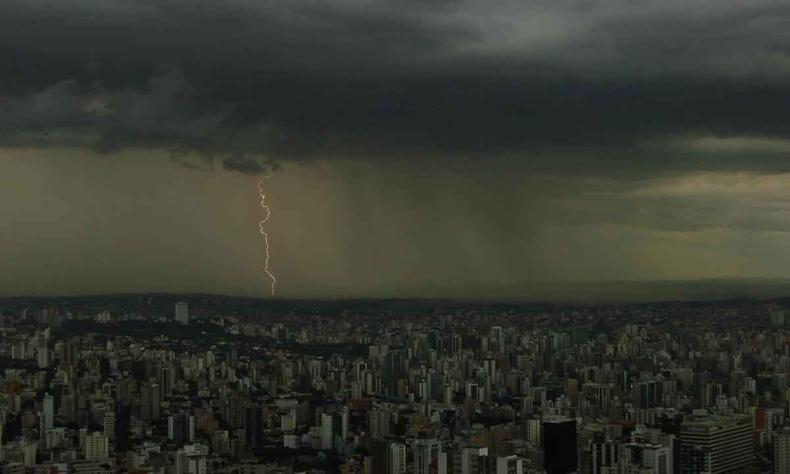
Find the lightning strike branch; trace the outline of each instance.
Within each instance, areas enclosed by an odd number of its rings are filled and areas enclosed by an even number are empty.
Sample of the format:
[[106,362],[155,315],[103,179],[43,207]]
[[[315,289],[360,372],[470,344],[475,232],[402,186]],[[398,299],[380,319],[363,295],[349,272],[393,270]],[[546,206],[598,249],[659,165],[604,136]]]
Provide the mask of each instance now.
[[270,254],[270,250],[268,234],[265,229],[265,223],[269,220],[271,213],[269,206],[265,203],[266,196],[263,190],[263,181],[271,177],[271,175],[267,174],[260,179],[257,186],[260,202],[260,206],[264,209],[265,215],[258,225],[259,229],[259,233],[263,236],[265,245],[265,259],[264,270],[271,281],[271,295],[275,296],[275,288],[277,280],[274,274],[269,270]]

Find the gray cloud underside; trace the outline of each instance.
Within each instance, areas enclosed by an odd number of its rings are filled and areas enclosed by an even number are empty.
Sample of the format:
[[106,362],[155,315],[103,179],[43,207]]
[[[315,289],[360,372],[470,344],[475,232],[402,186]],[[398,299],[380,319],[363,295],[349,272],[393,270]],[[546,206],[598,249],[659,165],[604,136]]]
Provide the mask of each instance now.
[[0,143],[11,146],[76,146],[109,153],[124,148],[165,148],[176,158],[196,152],[209,163],[220,157],[224,168],[245,172],[263,172],[273,160],[324,158],[411,159],[460,156],[470,158],[507,157],[531,167],[585,173],[621,171],[628,175],[705,169],[790,172],[786,148],[721,147],[717,149],[677,146],[688,137],[754,137],[781,141],[790,138],[786,116],[790,106],[790,5],[781,1],[632,2],[623,0],[589,1],[400,2],[380,1],[171,1],[19,0],[4,2],[0,30]]

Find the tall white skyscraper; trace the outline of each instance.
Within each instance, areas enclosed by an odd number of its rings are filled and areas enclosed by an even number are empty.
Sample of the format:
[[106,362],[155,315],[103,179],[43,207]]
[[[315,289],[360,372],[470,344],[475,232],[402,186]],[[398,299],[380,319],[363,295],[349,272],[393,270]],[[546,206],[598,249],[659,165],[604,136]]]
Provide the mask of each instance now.
[[185,325],[189,323],[189,315],[188,302],[183,301],[175,303],[175,321]]
[[406,470],[406,446],[399,443],[389,443],[388,449],[389,473],[394,474],[405,474]]
[[50,393],[46,393],[43,400],[42,415],[42,425],[45,430],[49,430],[53,428],[54,424],[54,398]]
[[333,419],[334,417],[330,414],[324,413],[321,417],[321,427],[320,431],[321,435],[321,448],[326,450],[333,449],[334,445],[333,441],[334,433]]

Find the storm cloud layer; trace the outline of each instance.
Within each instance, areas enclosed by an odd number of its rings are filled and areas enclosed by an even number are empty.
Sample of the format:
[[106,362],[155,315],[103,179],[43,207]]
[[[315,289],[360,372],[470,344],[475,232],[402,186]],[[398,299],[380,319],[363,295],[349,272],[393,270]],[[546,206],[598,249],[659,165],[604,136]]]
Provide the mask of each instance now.
[[[17,246],[26,258],[6,257],[3,263],[36,283],[41,274],[58,276],[39,291],[84,292],[135,289],[262,293],[267,285],[260,269],[262,250],[255,231],[259,212],[251,176],[283,170],[271,181],[273,264],[285,293],[292,296],[409,296],[520,295],[534,281],[583,281],[787,276],[790,236],[790,3],[778,0],[657,1],[609,0],[552,1],[226,0],[0,0],[0,163],[8,172],[0,197],[19,206],[0,215],[6,248]],[[25,293],[33,283],[19,283],[11,270],[0,282],[0,292]],[[118,241],[125,242],[111,260],[91,253],[91,247],[110,253]],[[83,243],[57,248],[52,243],[77,236]],[[134,280],[107,275],[128,266]],[[70,272],[85,276],[87,283],[63,277]],[[168,261],[168,272],[158,272],[158,261]],[[42,254],[62,263],[53,269]]]
[[546,167],[650,169],[681,168],[787,170],[786,150],[736,149],[707,150],[687,145],[696,138],[741,138],[787,140],[788,80],[790,76],[790,6],[781,1],[632,2],[619,0],[554,2],[380,1],[168,1],[22,0],[4,2],[0,28],[0,82],[2,142],[12,146],[84,146],[106,153],[129,147],[160,148],[228,159],[227,169],[259,171],[253,160],[262,157],[272,160],[327,158],[399,159],[450,156],[481,158],[504,156]]

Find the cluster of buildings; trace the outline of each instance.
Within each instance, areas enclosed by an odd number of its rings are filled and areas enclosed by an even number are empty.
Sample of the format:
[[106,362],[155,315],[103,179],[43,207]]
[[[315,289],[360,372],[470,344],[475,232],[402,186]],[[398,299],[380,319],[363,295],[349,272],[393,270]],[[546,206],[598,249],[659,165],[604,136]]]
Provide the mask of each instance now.
[[321,309],[239,310],[234,306],[176,302],[167,311],[144,305],[40,304],[0,311],[0,473],[147,473],[156,474],[251,473],[479,474],[576,473],[595,474],[790,473],[790,384],[790,339],[781,305],[751,302],[575,308],[455,305],[353,306],[324,313]]

